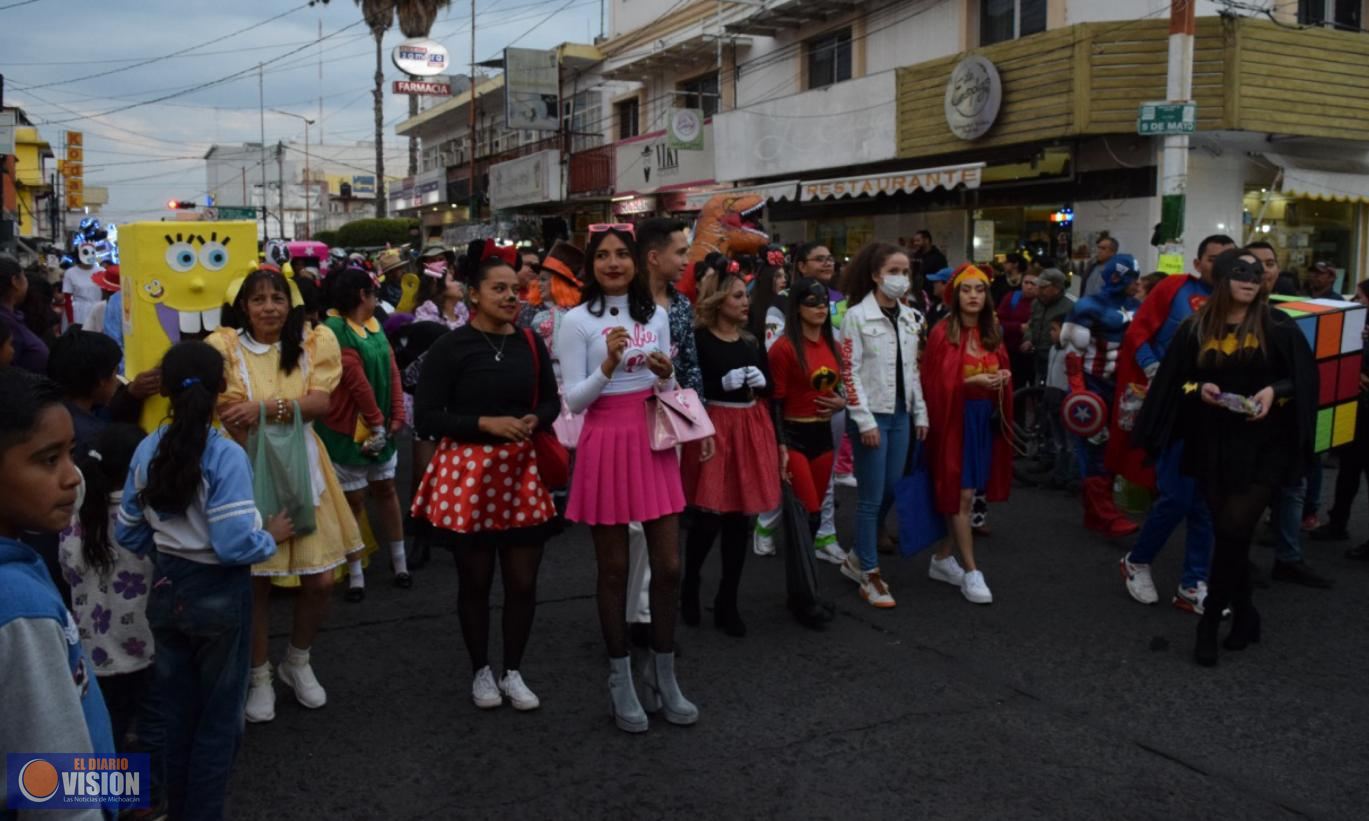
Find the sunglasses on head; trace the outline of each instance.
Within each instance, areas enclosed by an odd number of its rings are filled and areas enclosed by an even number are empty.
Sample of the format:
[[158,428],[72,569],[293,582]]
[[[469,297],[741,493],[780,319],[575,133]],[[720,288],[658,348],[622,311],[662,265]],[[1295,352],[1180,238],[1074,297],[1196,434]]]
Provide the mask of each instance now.
[[635,226],[627,223],[600,223],[588,225],[588,233],[592,234],[605,233],[610,231],[626,233],[635,238]]

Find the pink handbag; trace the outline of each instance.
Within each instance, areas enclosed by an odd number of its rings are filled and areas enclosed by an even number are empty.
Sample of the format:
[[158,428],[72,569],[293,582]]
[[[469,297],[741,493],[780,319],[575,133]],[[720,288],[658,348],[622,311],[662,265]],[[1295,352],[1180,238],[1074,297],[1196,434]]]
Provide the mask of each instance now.
[[561,444],[570,451],[577,447],[583,425],[583,413],[579,414],[571,413],[563,399],[560,412],[553,423],[553,430]]
[[715,429],[703,403],[693,389],[676,388],[668,390],[657,390],[653,398],[647,402],[647,421],[651,449],[658,451],[673,449],[678,445],[704,439],[714,435]]

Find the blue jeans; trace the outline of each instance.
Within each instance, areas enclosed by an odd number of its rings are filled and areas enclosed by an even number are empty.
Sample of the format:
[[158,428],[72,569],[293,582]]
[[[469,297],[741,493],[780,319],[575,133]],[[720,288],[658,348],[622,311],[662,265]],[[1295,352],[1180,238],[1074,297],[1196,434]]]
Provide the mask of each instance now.
[[911,422],[901,396],[892,414],[874,414],[880,437],[879,447],[870,448],[861,443],[859,432],[853,422],[847,425],[853,449],[854,473],[858,483],[857,523],[855,548],[862,570],[869,571],[878,567],[877,543],[879,526],[887,516],[894,500],[895,486],[903,474],[909,451]]
[[1276,550],[1276,562],[1297,563],[1304,560],[1301,525],[1304,509],[1307,480],[1303,479],[1289,486],[1280,489],[1274,500],[1273,511],[1277,541]]
[[1181,473],[1183,446],[1181,442],[1170,446],[1160,457],[1156,465],[1158,496],[1152,505],[1128,559],[1135,564],[1151,564],[1179,524],[1186,520],[1186,546],[1181,583],[1183,587],[1195,587],[1198,581],[1207,581],[1214,536],[1212,518],[1206,504],[1201,498],[1195,481]]
[[156,690],[164,726],[163,765],[170,818],[222,820],[232,766],[244,728],[244,715],[250,660],[252,594],[250,567],[201,564],[165,554],[155,555],[155,579],[146,608],[155,641]]

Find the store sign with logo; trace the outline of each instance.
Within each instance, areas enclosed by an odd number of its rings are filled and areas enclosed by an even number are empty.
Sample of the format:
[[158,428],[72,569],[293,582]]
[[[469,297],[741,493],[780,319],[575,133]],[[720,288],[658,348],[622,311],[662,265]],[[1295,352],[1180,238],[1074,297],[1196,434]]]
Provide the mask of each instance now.
[[703,138],[704,114],[701,109],[677,109],[672,112],[668,122],[668,145],[672,148],[683,150],[703,150],[704,146]]
[[491,166],[489,172],[490,187],[489,194],[491,207],[497,211],[530,204],[559,200],[561,171],[560,152],[555,149],[548,149],[537,153]]
[[713,183],[715,173],[712,140],[712,123],[703,126],[701,135],[703,150],[687,150],[671,147],[668,131],[661,131],[617,143],[615,147],[615,191],[621,194],[645,194],[667,189]]
[[656,196],[642,196],[614,203],[612,211],[616,215],[637,215],[653,212],[656,207]]
[[800,182],[800,199],[804,202],[899,193],[907,194],[944,188],[948,190],[961,186],[970,189],[980,188],[985,163],[967,164],[876,175],[838,178]]
[[411,39],[398,44],[392,52],[392,61],[400,71],[413,76],[433,76],[445,73],[448,69],[449,61],[448,53],[445,47],[435,41],[428,39]]
[[959,62],[953,70],[946,86],[944,102],[944,112],[948,127],[953,134],[960,139],[969,141],[980,138],[990,130],[997,118],[1002,103],[1002,87],[999,74],[993,63],[983,56],[973,55]]
[[450,96],[452,92],[451,85],[444,82],[400,80],[393,82],[393,93],[397,94],[419,96]]

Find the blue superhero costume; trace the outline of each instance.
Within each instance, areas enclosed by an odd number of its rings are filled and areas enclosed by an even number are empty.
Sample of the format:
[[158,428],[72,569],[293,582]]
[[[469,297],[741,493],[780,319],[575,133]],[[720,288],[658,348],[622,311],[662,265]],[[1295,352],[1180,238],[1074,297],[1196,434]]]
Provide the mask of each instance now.
[[1139,276],[1134,257],[1120,253],[1109,261],[1100,274],[1104,283],[1101,291],[1081,299],[1066,318],[1060,337],[1066,345],[1066,367],[1071,389],[1062,407],[1065,423],[1073,438],[1082,476],[1085,527],[1112,536],[1128,535],[1138,528],[1117,509],[1112,497],[1112,476],[1104,466],[1104,448],[1108,435],[1108,424],[1115,388],[1118,357],[1127,328],[1141,303],[1129,294]]

